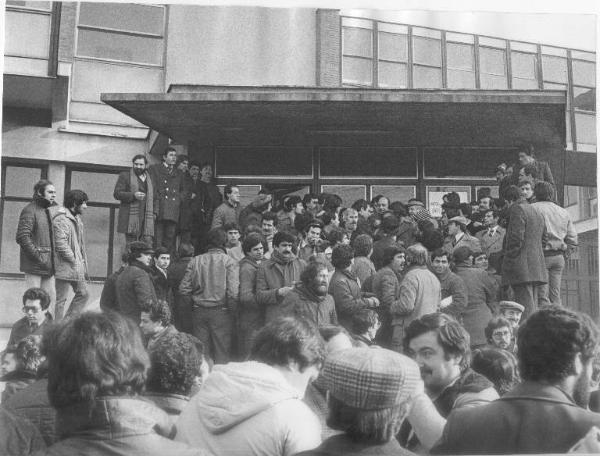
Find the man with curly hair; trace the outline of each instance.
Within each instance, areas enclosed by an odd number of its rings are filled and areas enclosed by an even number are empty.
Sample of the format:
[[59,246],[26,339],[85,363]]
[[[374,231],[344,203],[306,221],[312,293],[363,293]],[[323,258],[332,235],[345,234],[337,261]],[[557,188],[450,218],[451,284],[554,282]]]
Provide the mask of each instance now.
[[139,326],[146,341],[149,350],[161,339],[172,336],[178,333],[177,329],[171,324],[171,320],[172,316],[170,308],[167,302],[163,300],[149,301],[142,307]]
[[585,314],[558,307],[550,306],[535,312],[520,326],[518,334],[519,345],[518,354],[522,382],[500,399],[484,406],[466,410],[456,410],[449,417],[442,438],[431,452],[437,454],[509,454],[532,453],[565,453],[594,426],[600,427],[600,414],[587,410],[589,399],[593,360],[598,348],[599,334],[596,324]]

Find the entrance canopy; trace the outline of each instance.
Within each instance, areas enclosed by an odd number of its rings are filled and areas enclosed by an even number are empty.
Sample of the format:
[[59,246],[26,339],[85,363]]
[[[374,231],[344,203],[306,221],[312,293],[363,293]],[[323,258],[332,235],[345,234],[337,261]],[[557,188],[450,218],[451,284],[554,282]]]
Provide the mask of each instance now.
[[101,100],[140,122],[180,143],[194,142],[200,145],[244,144],[261,145],[293,143],[314,144],[365,143],[434,146],[454,145],[469,146],[515,146],[526,142],[564,149],[566,92],[562,91],[400,90],[339,88],[196,86],[175,85],[166,93],[104,93]]

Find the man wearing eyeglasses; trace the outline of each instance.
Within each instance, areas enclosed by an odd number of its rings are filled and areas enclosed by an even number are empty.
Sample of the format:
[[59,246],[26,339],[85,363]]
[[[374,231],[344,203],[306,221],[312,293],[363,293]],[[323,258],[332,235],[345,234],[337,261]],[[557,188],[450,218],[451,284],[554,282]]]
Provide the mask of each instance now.
[[41,335],[45,329],[52,321],[52,317],[47,310],[50,304],[50,296],[43,288],[33,288],[26,290],[22,298],[23,304],[23,311],[25,316],[16,322],[12,327],[9,339],[8,346],[15,346],[24,338],[30,335]]

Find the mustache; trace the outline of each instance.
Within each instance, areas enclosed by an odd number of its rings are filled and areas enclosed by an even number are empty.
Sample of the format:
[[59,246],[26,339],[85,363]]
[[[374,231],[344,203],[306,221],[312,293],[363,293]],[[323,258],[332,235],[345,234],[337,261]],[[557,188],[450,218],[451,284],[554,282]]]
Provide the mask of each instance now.
[[431,369],[427,367],[423,366],[424,367],[420,367],[420,371],[421,375],[422,378],[426,376],[426,375],[430,375],[433,373],[432,369]]

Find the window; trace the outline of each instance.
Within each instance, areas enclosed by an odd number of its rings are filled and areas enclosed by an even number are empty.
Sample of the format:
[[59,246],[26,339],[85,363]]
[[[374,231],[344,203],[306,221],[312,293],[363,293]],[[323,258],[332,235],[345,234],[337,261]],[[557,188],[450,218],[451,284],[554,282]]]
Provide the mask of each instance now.
[[578,199],[579,187],[575,186],[565,185],[564,188],[564,206],[566,207],[570,206],[575,205],[578,203]]
[[330,193],[339,195],[342,199],[342,207],[349,207],[356,201],[360,199],[365,199],[366,193],[366,187],[363,185],[321,185],[321,193]]
[[[239,189],[240,193],[240,206],[244,207],[251,203],[256,197],[261,188],[261,185],[234,185]],[[218,185],[219,190],[221,194],[225,197],[224,192],[225,185]],[[303,194],[308,192],[308,191],[301,193]]]
[[7,8],[11,7],[15,7],[23,9],[30,9],[37,10],[50,11],[52,7],[52,2],[40,1],[25,1],[11,0],[7,0],[6,3]]
[[[416,150],[412,148],[384,147],[322,147],[320,151],[320,175],[330,177],[417,177],[417,165]],[[360,166],[355,165],[360,162]]]
[[88,262],[88,275],[94,280],[102,280],[120,267],[120,258],[124,242],[123,235],[116,232],[119,203],[113,196],[113,191],[118,175],[118,171],[105,172],[85,169],[67,169],[67,189],[83,189],[89,197],[88,208],[82,215],[85,237],[85,245]]
[[447,54],[447,74],[448,88],[458,89],[463,88],[475,88],[474,48],[475,46],[468,44],[448,42],[446,46]]
[[379,87],[390,88],[408,88],[408,77],[407,73],[408,63],[408,27],[399,25],[380,23],[378,29],[378,79]]
[[470,148],[449,147],[445,148],[429,148],[425,149],[424,163],[424,173],[426,177],[443,178],[477,177],[486,176],[493,177],[495,168],[501,163],[512,163],[516,154],[514,150],[510,149],[492,148]]
[[480,67],[480,81],[481,89],[508,89],[506,70],[506,51],[502,49],[498,49],[483,47],[479,47]]
[[511,54],[512,76],[512,81],[513,89],[539,89],[537,74],[537,55],[532,53],[517,52],[513,51]]
[[575,112],[575,116],[576,134],[578,146],[578,150],[580,150],[579,144],[586,145],[596,145],[596,120],[594,114],[590,114],[579,112]]
[[370,20],[366,20],[349,18],[342,18],[342,82],[347,85],[370,86],[373,84],[373,24]]
[[221,176],[241,177],[248,176],[267,176],[272,177],[292,175],[296,176],[311,177],[313,168],[312,159],[312,149],[308,147],[278,147],[269,146],[265,147],[219,147],[216,151],[216,166],[215,173]]
[[1,211],[2,217],[0,222],[1,226],[0,261],[0,273],[19,273],[19,266],[20,248],[16,241],[16,235],[19,217],[24,207],[32,201],[33,189],[36,182],[47,176],[47,169],[43,166],[15,165],[7,164],[2,167],[2,188]]
[[372,185],[371,188],[371,192],[370,199],[380,194],[385,196],[389,199],[390,203],[395,201],[399,201],[405,203],[410,199],[415,197],[416,193],[416,189],[415,186],[409,185]]
[[413,84],[414,88],[442,88],[442,64],[440,32],[436,30],[421,29],[415,28],[413,30],[414,35],[412,43],[413,51]]
[[542,69],[544,81],[566,84],[568,82],[567,65],[567,59],[563,57],[544,55],[542,57]]

